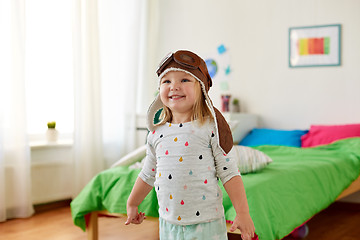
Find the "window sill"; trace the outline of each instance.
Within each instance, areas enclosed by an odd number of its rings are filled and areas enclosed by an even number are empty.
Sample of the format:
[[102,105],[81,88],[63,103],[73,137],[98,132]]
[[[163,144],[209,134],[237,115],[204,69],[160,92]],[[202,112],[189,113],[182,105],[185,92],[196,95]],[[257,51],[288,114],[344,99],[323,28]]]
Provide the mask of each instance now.
[[65,148],[72,147],[73,145],[73,140],[71,139],[61,139],[56,142],[48,142],[44,140],[35,141],[31,141],[29,145],[31,150],[41,149],[56,148]]

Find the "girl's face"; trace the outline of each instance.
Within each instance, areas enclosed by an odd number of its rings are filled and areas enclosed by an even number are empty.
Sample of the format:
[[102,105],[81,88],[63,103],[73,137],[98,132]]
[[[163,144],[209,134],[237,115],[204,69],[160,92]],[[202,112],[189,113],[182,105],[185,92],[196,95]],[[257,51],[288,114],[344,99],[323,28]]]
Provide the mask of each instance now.
[[193,110],[193,106],[197,98],[197,91],[196,87],[201,87],[196,85],[199,84],[195,78],[188,74],[184,72],[178,71],[170,71],[161,78],[160,85],[160,96],[162,103],[170,109],[174,117],[179,116],[191,116]]

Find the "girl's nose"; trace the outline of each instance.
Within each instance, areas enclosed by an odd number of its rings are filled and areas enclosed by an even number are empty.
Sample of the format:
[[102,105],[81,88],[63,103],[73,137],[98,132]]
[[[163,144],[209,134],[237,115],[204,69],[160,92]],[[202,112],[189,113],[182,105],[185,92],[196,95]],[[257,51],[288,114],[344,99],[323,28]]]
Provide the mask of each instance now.
[[172,91],[179,90],[180,86],[180,84],[176,82],[173,82],[171,85],[171,89]]

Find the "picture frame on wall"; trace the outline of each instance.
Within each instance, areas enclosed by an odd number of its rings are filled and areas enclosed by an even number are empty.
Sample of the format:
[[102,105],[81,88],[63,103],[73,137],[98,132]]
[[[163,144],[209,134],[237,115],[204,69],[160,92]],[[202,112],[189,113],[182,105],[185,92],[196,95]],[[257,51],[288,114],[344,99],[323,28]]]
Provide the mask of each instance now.
[[341,24],[333,24],[331,25],[308,26],[302,27],[293,27],[289,28],[289,67],[293,68],[298,67],[306,67],[329,66],[341,66]]

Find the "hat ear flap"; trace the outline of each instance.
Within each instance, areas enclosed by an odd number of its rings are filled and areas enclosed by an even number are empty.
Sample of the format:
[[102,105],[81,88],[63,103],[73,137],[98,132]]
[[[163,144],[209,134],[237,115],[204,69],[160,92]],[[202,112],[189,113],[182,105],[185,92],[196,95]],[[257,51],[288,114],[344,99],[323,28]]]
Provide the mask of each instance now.
[[205,102],[209,109],[214,119],[217,135],[219,147],[220,147],[224,154],[228,154],[232,148],[233,146],[233,139],[231,130],[227,122],[224,117],[219,110],[215,107],[214,106],[210,98],[205,89],[205,85],[201,81],[202,90],[205,97]]
[[152,132],[153,131],[155,130],[155,126],[154,121],[155,121],[159,118],[158,117],[156,114],[163,106],[162,102],[160,98],[160,95],[158,94],[153,102],[150,106],[147,113],[146,121],[148,130]]
[[214,107],[215,114],[216,118],[217,129],[218,133],[218,138],[220,146],[225,153],[227,154],[229,153],[233,146],[233,139],[231,130],[227,122],[224,117],[217,108]]

